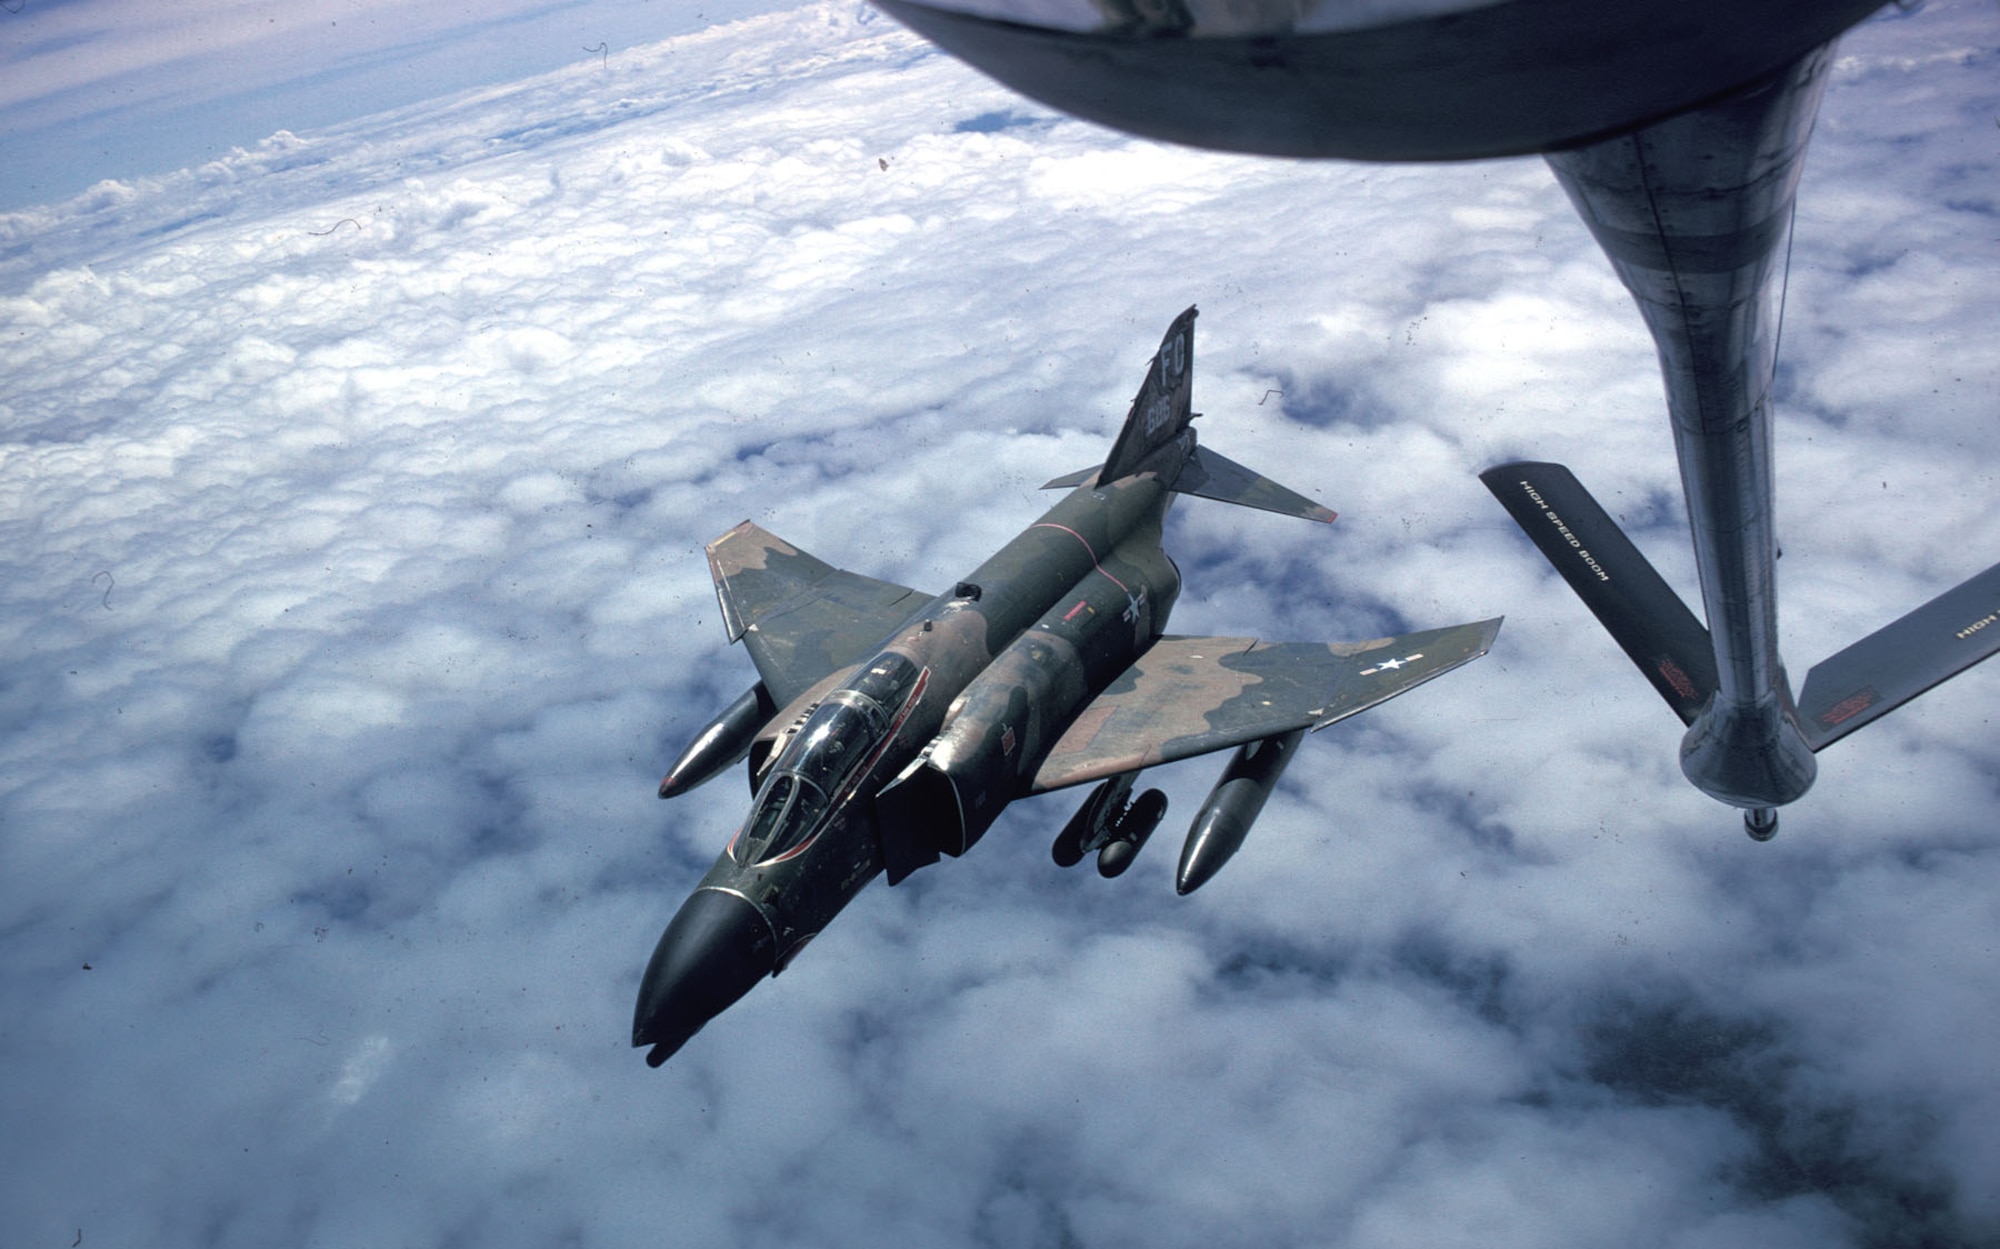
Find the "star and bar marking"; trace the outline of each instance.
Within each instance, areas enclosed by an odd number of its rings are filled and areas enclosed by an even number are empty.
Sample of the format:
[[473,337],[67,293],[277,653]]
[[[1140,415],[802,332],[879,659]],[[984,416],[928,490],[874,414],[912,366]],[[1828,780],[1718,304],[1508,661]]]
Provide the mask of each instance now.
[[1404,657],[1386,660],[1374,667],[1362,670],[1360,676],[1369,676],[1384,671],[1395,671],[1408,664],[1424,658],[1423,652]]

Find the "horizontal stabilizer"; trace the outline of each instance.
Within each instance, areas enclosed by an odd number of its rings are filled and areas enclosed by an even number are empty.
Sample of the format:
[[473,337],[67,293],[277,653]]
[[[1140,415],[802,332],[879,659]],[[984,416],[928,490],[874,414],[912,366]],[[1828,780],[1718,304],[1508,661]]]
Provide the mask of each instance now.
[[[1173,491],[1330,524],[1338,514],[1206,447],[1197,445],[1172,486]],[[1071,488],[1089,483],[1102,470],[1099,465],[1060,476],[1044,484],[1041,489]]]
[[1041,489],[1073,488],[1084,484],[1099,473],[1102,466],[1096,465],[1057,477],[1044,484]]
[[1718,687],[1709,631],[1564,465],[1524,461],[1494,466],[1479,477],[1684,722],[1691,724]]
[[1816,665],[1808,673],[1798,704],[1799,717],[1809,745],[1816,751],[2000,651],[2000,565],[1995,565]]
[[1330,524],[1336,517],[1336,513],[1273,481],[1207,448],[1198,446],[1172,487],[1175,491]]

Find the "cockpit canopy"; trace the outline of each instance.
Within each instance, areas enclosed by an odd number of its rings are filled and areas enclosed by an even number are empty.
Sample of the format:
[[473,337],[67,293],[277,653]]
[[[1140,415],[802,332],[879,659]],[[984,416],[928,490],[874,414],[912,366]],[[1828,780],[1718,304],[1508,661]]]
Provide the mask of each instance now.
[[832,811],[847,800],[869,761],[879,756],[917,689],[924,670],[906,656],[886,651],[864,666],[849,684],[828,694],[810,713],[783,748],[758,793],[749,818],[731,850],[739,865],[754,866],[779,860],[799,852],[814,839]]

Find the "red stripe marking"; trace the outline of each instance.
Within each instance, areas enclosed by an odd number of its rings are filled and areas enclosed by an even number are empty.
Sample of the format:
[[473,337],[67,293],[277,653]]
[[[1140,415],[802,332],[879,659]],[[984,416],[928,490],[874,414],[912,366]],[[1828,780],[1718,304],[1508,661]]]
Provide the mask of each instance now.
[[1030,528],[1043,527],[1056,529],[1069,534],[1077,539],[1082,544],[1092,560],[1094,569],[1110,580],[1129,596],[1132,591],[1114,575],[1108,572],[1099,561],[1090,543],[1078,532],[1065,526],[1051,522],[1038,522]]

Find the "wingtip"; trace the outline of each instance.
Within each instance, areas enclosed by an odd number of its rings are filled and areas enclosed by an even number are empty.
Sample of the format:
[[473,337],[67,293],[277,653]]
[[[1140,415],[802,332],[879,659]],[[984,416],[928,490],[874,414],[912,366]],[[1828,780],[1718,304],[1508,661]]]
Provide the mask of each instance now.
[[1476,631],[1476,642],[1461,663],[1470,663],[1489,654],[1504,621],[1504,615],[1470,623],[1462,628]]
[[752,519],[746,518],[705,544],[704,551],[713,557],[717,550],[731,539],[748,530],[753,530],[757,528]]

